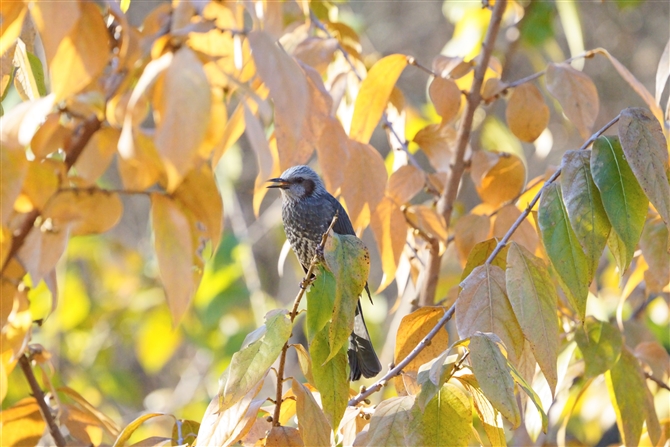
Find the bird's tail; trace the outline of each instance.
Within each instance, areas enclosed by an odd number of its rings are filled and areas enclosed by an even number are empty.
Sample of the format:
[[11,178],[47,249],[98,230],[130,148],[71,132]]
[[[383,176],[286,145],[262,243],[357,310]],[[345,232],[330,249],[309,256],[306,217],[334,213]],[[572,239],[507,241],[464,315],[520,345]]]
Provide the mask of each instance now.
[[350,368],[350,380],[353,381],[360,379],[361,375],[367,378],[375,377],[381,370],[381,364],[375,352],[364,320],[360,300],[356,310],[354,325],[354,329],[350,337],[348,352],[348,357]]

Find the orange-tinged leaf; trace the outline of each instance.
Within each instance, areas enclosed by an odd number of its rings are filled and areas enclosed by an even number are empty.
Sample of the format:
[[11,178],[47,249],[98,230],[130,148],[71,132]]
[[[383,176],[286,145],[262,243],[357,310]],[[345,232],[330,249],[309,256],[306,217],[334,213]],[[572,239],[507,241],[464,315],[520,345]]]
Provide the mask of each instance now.
[[180,208],[173,200],[160,194],[151,194],[152,206],[151,213],[157,259],[163,284],[175,326],[180,322],[188,307],[196,288],[192,278],[193,260],[194,249],[191,234],[191,226],[187,217]]
[[349,134],[351,138],[362,143],[368,143],[373,132],[382,116],[396,81],[408,63],[407,56],[400,54],[395,54],[384,57],[374,64],[363,81],[356,99]]
[[[31,16],[40,35],[46,57],[47,65],[51,65],[52,60],[56,56],[60,44],[66,39],[80,19],[82,14],[80,2],[70,2],[62,3],[45,0],[47,1],[37,1],[32,4],[30,10]],[[57,16],[59,20],[54,20]]]
[[669,233],[667,228],[658,216],[647,220],[640,239],[640,246],[644,259],[648,265],[648,270],[644,272],[645,285],[648,292],[655,293],[661,293],[664,288],[670,283],[670,258],[666,250],[666,246],[663,242],[669,238]]
[[405,243],[408,227],[402,212],[396,203],[390,197],[384,197],[372,214],[370,224],[377,244],[381,259],[383,275],[382,280],[377,292],[378,293],[389,285],[395,277],[396,272]]
[[495,334],[506,344],[512,363],[516,363],[522,351],[524,342],[523,334],[507,296],[505,273],[500,267],[489,265],[484,265],[475,268],[472,272],[461,284],[462,290],[456,303],[456,320],[459,336],[464,339],[471,336],[478,332],[490,332]]
[[418,168],[412,165],[406,165],[401,167],[390,176],[387,187],[388,193],[399,205],[407,203],[424,187],[425,181],[424,173]]
[[418,132],[412,140],[417,143],[428,158],[432,166],[439,172],[449,172],[452,161],[453,153],[452,148],[455,142],[456,136],[455,130],[451,127],[439,124],[429,124]]
[[523,190],[526,179],[526,169],[524,164],[520,158],[515,155],[507,153],[484,153],[484,151],[478,151],[473,155],[472,162],[472,174],[476,187],[478,193],[484,202],[492,206],[497,207],[517,197]]
[[0,162],[2,166],[2,182],[0,182],[0,203],[1,221],[3,225],[9,223],[15,201],[21,192],[28,169],[29,164],[23,150],[13,150],[8,148],[3,145],[2,151],[0,151]]
[[317,403],[311,391],[306,387],[295,379],[292,379],[292,389],[296,399],[297,407],[296,411],[298,419],[298,426],[304,442],[306,446],[327,446],[332,445],[332,430],[322,410]]
[[252,32],[248,36],[258,73],[263,81],[268,86],[275,108],[275,119],[278,151],[280,156],[280,170],[282,171],[295,164],[293,151],[298,144],[301,137],[301,131],[308,108],[309,94],[305,76],[296,62],[282,49],[277,46],[273,38],[263,32]]
[[546,76],[547,88],[552,95],[558,100],[566,116],[577,128],[583,138],[587,138],[591,132],[599,111],[599,99],[597,90],[591,78],[585,74],[564,63],[556,64],[550,63],[547,68]]
[[14,45],[22,30],[25,16],[29,8],[22,2],[4,2],[0,11],[2,24],[0,39],[0,55],[2,55]]
[[7,281],[3,281],[1,292],[3,293],[2,312],[2,330],[0,334],[0,352],[3,363],[10,372],[13,366],[18,359],[27,349],[31,331],[32,320],[32,316],[26,290],[19,290]]
[[[156,150],[153,139],[140,130],[131,135],[133,150],[132,154],[128,159],[123,156],[118,157],[119,167],[119,171],[124,187],[130,190],[143,190],[148,188],[158,182],[164,185],[166,176],[164,167]],[[121,139],[123,139],[123,130],[122,136],[119,142],[119,152],[121,155]]]
[[434,207],[423,205],[413,205],[406,209],[406,213],[407,217],[414,226],[422,230],[443,243],[446,243],[448,235],[446,225],[444,221],[444,217],[438,213]]
[[203,163],[200,167],[189,172],[181,183],[174,192],[173,195],[177,201],[190,210],[193,215],[205,228],[205,233],[212,242],[212,247],[215,251],[220,241],[221,237],[223,222],[223,204],[216,183],[213,172],[207,163]]
[[150,419],[163,416],[168,416],[174,419],[174,416],[164,413],[153,412],[151,413],[144,414],[138,417],[125,427],[121,432],[115,441],[114,447],[121,447],[125,445],[129,440],[133,433],[145,422]]
[[460,218],[456,223],[454,229],[454,240],[461,264],[465,266],[472,250],[478,243],[488,239],[490,230],[490,218],[487,216],[469,214]]
[[305,445],[301,437],[300,432],[296,428],[284,426],[273,426],[265,441],[265,447],[302,447]]
[[2,419],[2,429],[0,436],[0,444],[7,446],[37,445],[46,427],[46,423],[41,415],[38,403],[32,396],[21,400],[11,407],[1,412],[0,416]]
[[19,251],[18,256],[22,264],[30,275],[34,284],[38,284],[56,265],[61,256],[64,252],[69,238],[69,227],[67,224],[56,226],[50,219],[46,219],[39,228],[35,228],[29,233]]
[[51,159],[42,161],[36,160],[29,163],[28,171],[23,188],[22,195],[25,195],[33,207],[41,210],[53,194],[57,191],[60,186],[61,175],[64,174],[65,168],[63,162]]
[[441,77],[455,79],[462,77],[471,71],[474,67],[474,62],[472,61],[464,62],[463,57],[450,57],[442,55],[436,55],[432,62],[432,68],[434,72],[438,73]]
[[557,364],[559,332],[557,313],[557,294],[546,266],[543,261],[533,255],[531,251],[512,241],[509,248],[507,256],[506,285],[509,298],[517,320],[523,332],[524,336],[530,343],[534,356],[543,372],[554,395],[558,379]]
[[62,408],[62,414],[61,419],[68,430],[77,440],[87,445],[98,445],[102,442],[103,430],[98,420],[93,417],[89,414],[80,410],[76,407],[71,405],[65,404]]
[[316,150],[324,180],[326,186],[329,191],[336,191],[343,184],[349,157],[349,140],[343,127],[339,120],[333,117],[329,119],[324,128],[320,138],[316,146]]
[[117,194],[95,189],[90,190],[67,190],[59,193],[49,201],[43,212],[44,218],[52,220],[52,224],[56,231],[69,228],[70,234],[74,236],[103,233],[114,227],[121,218],[123,211],[123,206]]
[[212,99],[208,81],[201,63],[193,51],[186,47],[182,47],[175,53],[170,65],[155,87],[153,103],[155,108],[154,115],[157,122],[155,144],[158,151],[165,164],[168,177],[168,190],[173,190],[186,173],[192,168],[200,147],[206,136],[209,127]]
[[366,446],[398,446],[409,445],[408,440],[410,428],[413,421],[412,414],[412,408],[415,402],[415,396],[405,396],[401,397],[394,397],[383,400],[376,408],[370,420],[370,424]]
[[223,134],[216,147],[214,148],[212,160],[212,166],[216,167],[223,154],[234,144],[235,144],[244,132],[245,128],[245,122],[244,117],[245,109],[244,102],[240,102],[226,123]]
[[509,100],[506,110],[506,117],[509,128],[520,140],[527,142],[532,142],[538,137],[547,126],[549,122],[549,109],[544,100],[538,88],[534,85],[530,83],[525,83],[515,88]]
[[107,169],[117,148],[120,135],[120,130],[108,127],[96,132],[91,138],[76,161],[74,165],[79,176],[91,183],[95,183],[98,179]]
[[[394,358],[396,364],[406,357],[430,331],[444,314],[444,307],[437,307],[425,306],[402,318],[397,331]],[[448,347],[449,338],[446,330],[440,330],[428,346],[421,351],[403,370],[403,374],[393,380],[399,392],[404,389],[410,394],[417,394],[421,388],[416,384],[416,376],[421,365],[436,357]]]
[[461,92],[459,88],[453,80],[439,77],[435,77],[431,83],[429,89],[429,94],[437,112],[442,118],[442,123],[448,123],[455,117],[459,110],[461,105]]
[[41,159],[52,153],[64,148],[65,143],[70,137],[72,131],[60,124],[60,113],[51,113],[47,118],[34,135],[30,143],[30,148],[36,158]]
[[315,37],[308,37],[299,44],[293,52],[293,56],[304,63],[312,67],[320,73],[324,74],[333,58],[334,53],[337,49],[337,40],[333,38],[324,39]]
[[667,176],[670,171],[668,164],[668,146],[660,124],[649,111],[643,108],[628,108],[622,111],[618,126],[618,133],[622,148],[627,160],[641,187],[670,230],[670,183]]
[[644,373],[637,359],[627,348],[623,347],[619,360],[605,376],[611,400],[616,414],[617,424],[625,445],[638,445],[642,432],[643,424],[646,420],[648,433],[653,445],[658,442],[661,432],[659,423],[654,404],[654,400],[647,386]]
[[[509,204],[499,209],[495,216],[492,233],[494,238],[502,239],[521,214],[521,212],[514,204]],[[524,219],[509,240],[516,242],[521,245],[532,253],[534,253],[539,243],[539,237],[535,229],[527,219]]]
[[57,101],[65,99],[81,91],[99,75],[105,67],[109,59],[109,35],[99,9],[94,3],[80,2],[81,16],[77,23],[60,43],[50,63],[51,87]]
[[349,159],[344,174],[344,178],[342,186],[342,195],[346,203],[348,213],[355,228],[363,228],[367,226],[370,220],[370,215],[384,196],[387,180],[387,174],[382,157],[372,146],[349,139]]

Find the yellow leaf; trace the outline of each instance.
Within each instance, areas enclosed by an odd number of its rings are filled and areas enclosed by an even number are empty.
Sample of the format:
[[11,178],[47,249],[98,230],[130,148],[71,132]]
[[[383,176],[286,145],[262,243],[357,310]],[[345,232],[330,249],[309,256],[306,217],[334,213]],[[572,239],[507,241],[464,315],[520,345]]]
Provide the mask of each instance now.
[[25,16],[28,9],[26,5],[22,2],[9,2],[3,2],[0,19],[2,24],[0,39],[0,55],[4,54],[9,49],[14,45],[22,30]]
[[454,230],[455,244],[461,265],[465,266],[471,251],[477,244],[487,239],[490,231],[490,218],[487,216],[469,214],[460,218],[456,223]]
[[60,231],[67,228],[72,236],[95,234],[106,232],[115,226],[121,218],[123,211],[123,206],[117,194],[105,192],[101,190],[94,189],[92,190],[68,190],[61,192],[49,201],[43,212],[43,217],[50,221],[55,231]]
[[438,238],[442,243],[446,242],[448,236],[445,222],[443,217],[432,207],[424,205],[412,205],[407,210],[407,217],[415,226],[432,236]]
[[51,82],[51,87],[57,101],[65,99],[81,91],[96,78],[101,74],[109,59],[109,35],[99,9],[94,3],[80,2],[81,16],[67,36],[61,40],[50,64]]
[[455,117],[459,110],[461,105],[461,92],[459,88],[453,80],[439,77],[435,77],[431,83],[429,89],[429,94],[437,112],[442,118],[442,123],[448,123]]
[[154,90],[153,103],[155,108],[154,115],[157,123],[155,139],[155,145],[165,165],[168,178],[168,190],[172,191],[187,172],[193,167],[198,151],[208,132],[212,102],[209,84],[201,63],[193,51],[185,46],[176,51],[166,72],[159,78]]
[[176,200],[183,204],[205,228],[205,233],[212,242],[213,252],[217,249],[221,237],[223,222],[223,204],[216,183],[213,172],[207,163],[203,163],[200,167],[189,172],[173,194]]
[[[154,374],[161,370],[179,346],[182,338],[180,331],[172,327],[170,314],[165,307],[159,307],[145,313],[141,321],[141,324],[135,336],[135,348],[137,355],[137,359],[145,371],[150,374]],[[183,278],[190,279],[190,277],[187,273]]]
[[[425,306],[403,317],[397,330],[394,357],[396,364],[406,357],[430,331],[444,314],[445,310],[443,307],[435,307]],[[404,389],[410,394],[417,394],[420,389],[416,383],[416,375],[421,365],[436,357],[448,347],[449,338],[446,330],[440,330],[432,340],[429,346],[423,349],[403,370],[403,376],[410,376],[404,381],[402,376],[393,380],[399,392]]]
[[407,56],[400,54],[394,54],[385,57],[378,61],[370,70],[367,76],[363,81],[356,99],[349,135],[353,139],[362,143],[368,143],[384,111],[396,81],[408,63]]
[[85,146],[82,152],[77,159],[74,165],[79,176],[91,183],[95,183],[98,179],[107,169],[117,149],[120,131],[110,127],[106,127],[96,132]]
[[25,153],[21,150],[12,150],[4,146],[0,152],[0,161],[2,168],[2,182],[0,182],[0,203],[1,221],[3,225],[8,224],[14,207],[14,202],[21,192],[26,174],[28,169],[28,161],[26,160]]
[[151,212],[154,241],[159,268],[174,326],[180,322],[188,307],[195,290],[195,285],[192,278],[194,248],[191,233],[191,226],[188,219],[177,205],[171,199],[160,194],[151,194],[152,208]]
[[48,115],[46,119],[33,136],[29,146],[36,158],[41,159],[54,152],[63,148],[66,140],[70,138],[71,134],[71,130],[66,128],[60,124],[60,113],[53,113]]
[[403,213],[395,202],[388,197],[384,197],[372,215],[370,224],[378,247],[382,265],[383,277],[380,285],[376,293],[378,293],[388,286],[394,279],[399,261],[404,248],[405,242],[407,235],[407,225]]
[[410,201],[417,193],[423,189],[425,182],[424,173],[418,168],[412,165],[406,165],[401,167],[390,176],[387,188],[389,196],[395,200],[397,204],[401,205]]
[[63,162],[52,159],[46,159],[42,161],[35,160],[29,163],[29,167],[22,193],[30,202],[33,207],[41,210],[53,194],[58,190],[61,180],[61,175],[65,175],[65,167]]
[[513,199],[522,192],[525,183],[526,169],[522,161],[516,155],[505,153],[494,153],[482,151],[477,151],[472,158],[472,168],[471,173],[478,193],[484,202],[496,207],[500,206],[504,203]]
[[265,447],[303,447],[304,443],[297,428],[283,426],[273,426],[265,441]]
[[597,90],[592,80],[585,74],[576,70],[569,65],[564,63],[556,64],[550,63],[547,68],[546,76],[547,88],[552,95],[558,100],[566,116],[577,128],[583,138],[587,138],[591,132],[599,111],[599,99]]
[[[161,183],[165,183],[166,174],[162,163],[155,148],[153,140],[141,131],[139,130],[131,134],[133,150],[131,157],[125,159],[123,155],[118,158],[119,166],[119,170],[124,187],[130,190],[143,190],[148,188],[157,182]],[[121,153],[120,146],[118,151]],[[118,144],[121,145],[121,139]]]
[[63,413],[62,417],[65,425],[73,436],[78,440],[87,445],[98,445],[102,442],[103,430],[99,421],[87,413],[80,410],[76,407],[65,403],[62,408]]
[[59,225],[54,223],[52,219],[46,218],[39,228],[35,228],[29,233],[19,251],[18,256],[22,264],[30,274],[34,284],[38,284],[41,279],[53,269],[65,250],[69,236],[69,224]]
[[[493,237],[501,239],[521,214],[521,212],[514,204],[509,204],[502,208],[495,214],[493,228]],[[532,253],[534,253],[539,243],[539,238],[537,233],[530,222],[525,218],[520,225],[515,231],[510,240],[518,243]]]
[[34,397],[29,397],[21,400],[11,407],[1,412],[2,422],[2,429],[0,432],[0,443],[4,446],[37,445],[46,427],[46,423],[43,418],[40,412],[39,406]]
[[453,128],[439,124],[429,124],[418,132],[412,140],[418,144],[427,157],[433,167],[439,172],[449,172],[452,161],[453,152],[452,148],[455,143],[456,137],[456,133]]
[[[26,350],[32,323],[31,312],[26,290],[17,290],[17,288],[5,280],[2,285],[3,298],[2,303],[0,308],[2,312],[2,330],[0,334],[0,340],[1,352],[6,367],[9,371],[13,365]],[[7,362],[6,363],[4,357],[8,354]]]
[[346,203],[348,213],[355,228],[365,228],[370,221],[370,215],[384,196],[387,179],[387,173],[381,155],[372,146],[353,140],[349,140],[349,159],[344,174],[344,180],[342,186],[342,195]]
[[534,85],[530,83],[525,83],[515,88],[508,102],[506,112],[506,117],[509,128],[520,140],[527,142],[532,142],[538,137],[547,126],[549,122],[549,109],[544,100],[538,88]]
[[[35,1],[31,5],[30,12],[31,16],[40,35],[46,57],[47,65],[50,65],[58,50],[59,45],[65,40],[79,20],[81,15],[80,2],[74,1],[62,3],[46,0]],[[53,19],[58,16],[58,20]]]

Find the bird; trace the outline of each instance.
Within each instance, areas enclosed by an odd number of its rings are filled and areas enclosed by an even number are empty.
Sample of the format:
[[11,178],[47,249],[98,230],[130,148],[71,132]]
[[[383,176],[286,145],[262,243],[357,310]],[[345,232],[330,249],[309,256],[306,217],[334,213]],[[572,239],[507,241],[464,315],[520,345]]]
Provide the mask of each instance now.
[[[283,172],[280,177],[268,180],[271,184],[267,188],[277,188],[281,190],[282,204],[282,219],[287,239],[306,273],[324,234],[326,233],[336,213],[338,218],[333,228],[334,233],[342,235],[356,235],[350,219],[340,202],[327,191],[321,179],[316,172],[306,165],[296,165]],[[381,365],[373,346],[365,322],[359,297],[355,314],[353,331],[350,336],[347,354],[350,367],[350,381],[360,380],[361,376],[368,378],[376,376],[381,370]],[[366,281],[365,290],[370,297],[369,289]]]

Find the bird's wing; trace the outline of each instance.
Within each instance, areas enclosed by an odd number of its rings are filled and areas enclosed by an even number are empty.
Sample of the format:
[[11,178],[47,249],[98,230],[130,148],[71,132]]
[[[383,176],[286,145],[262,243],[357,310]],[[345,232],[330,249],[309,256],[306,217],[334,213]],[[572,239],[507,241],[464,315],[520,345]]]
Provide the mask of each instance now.
[[348,215],[340,203],[340,202],[331,196],[330,196],[329,200],[332,199],[333,203],[338,214],[338,219],[333,228],[334,232],[338,234],[343,234],[355,235],[354,229],[350,219]]

